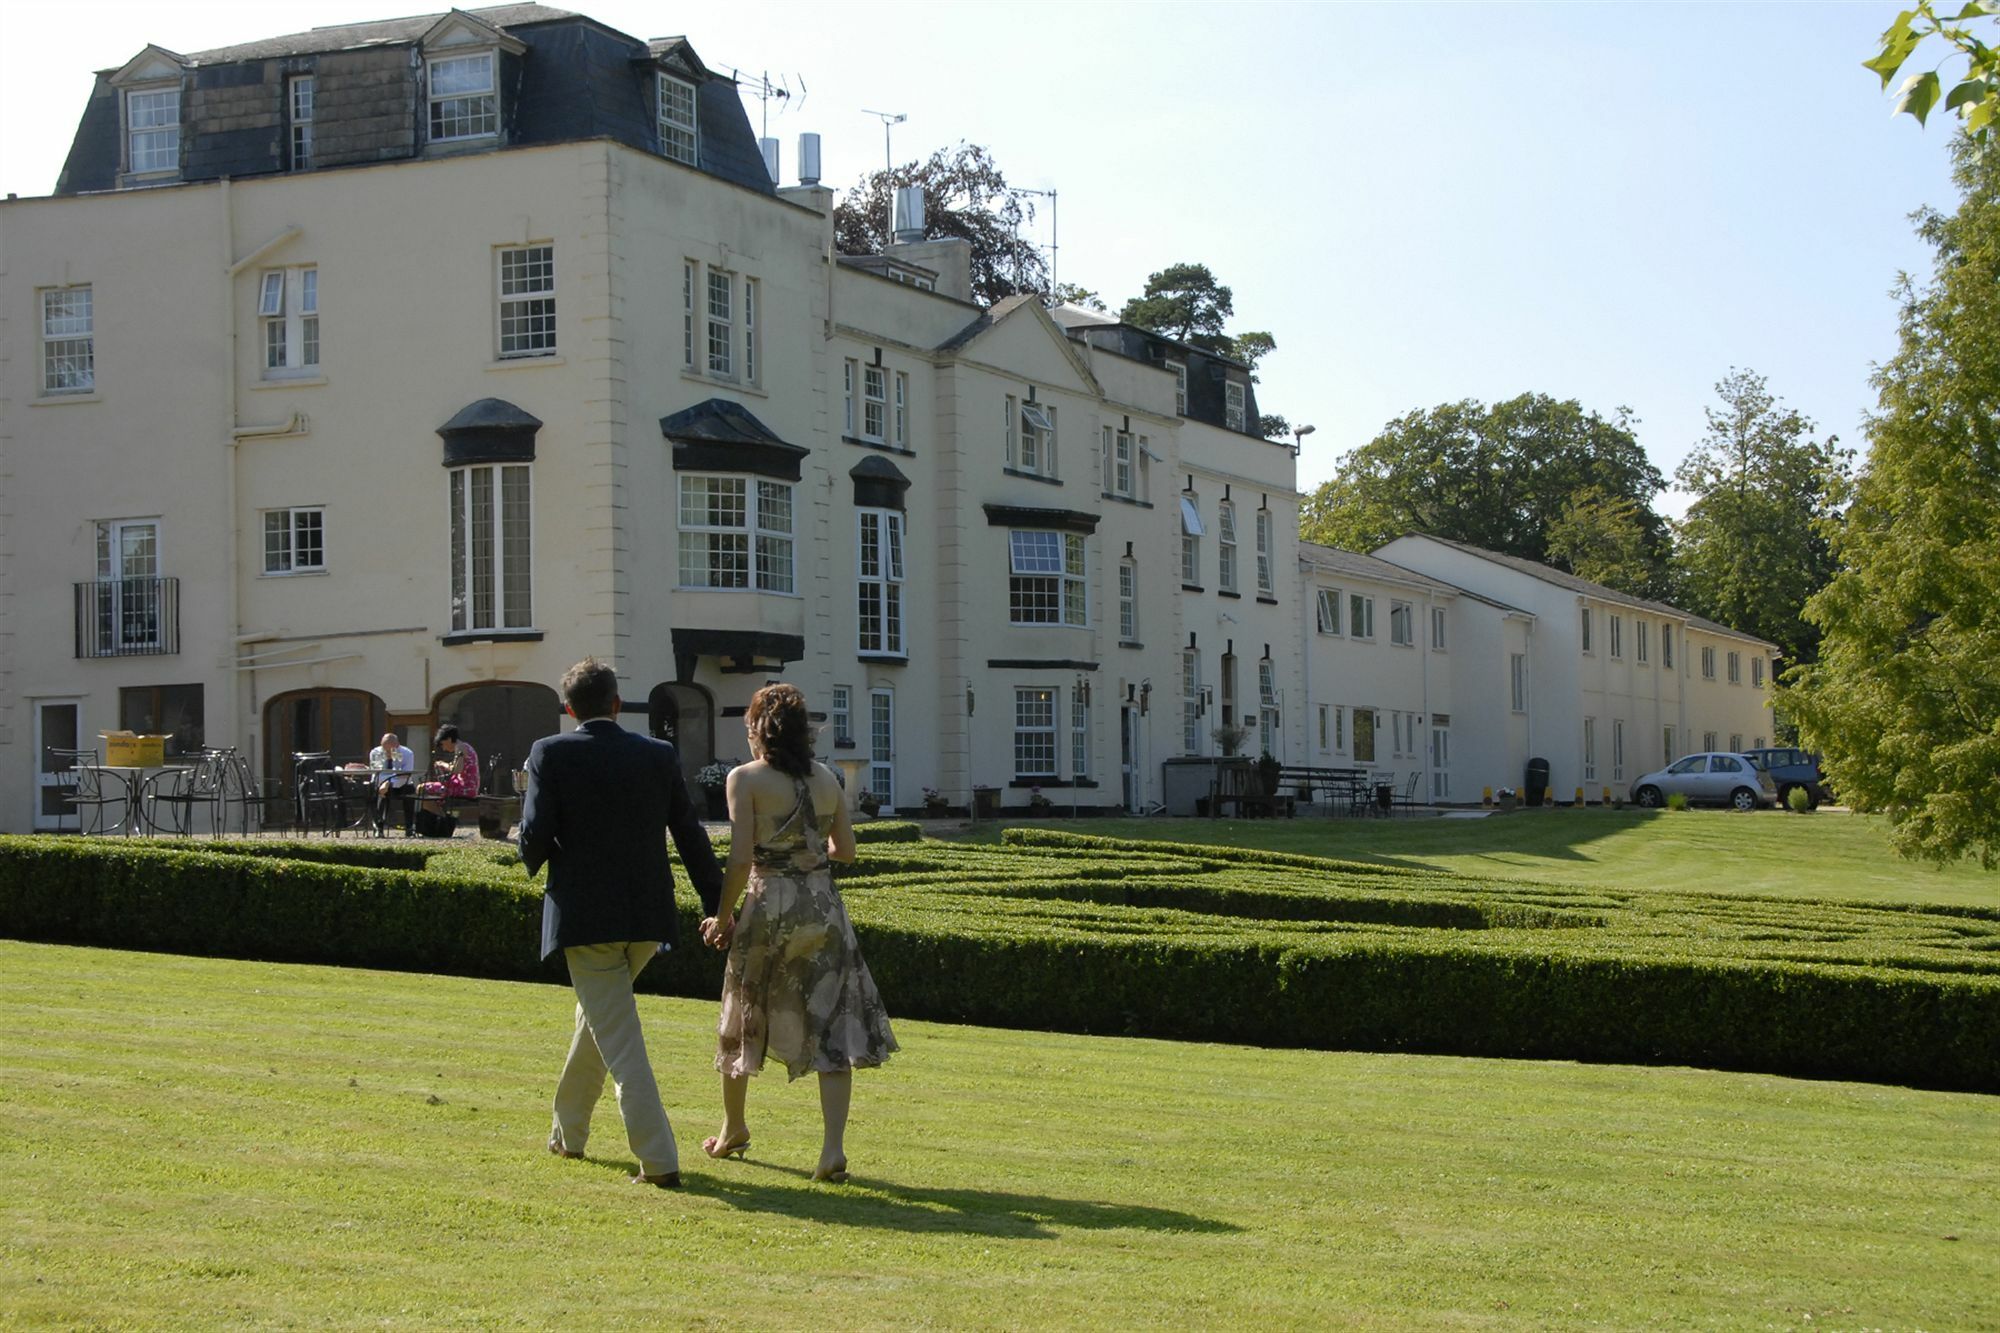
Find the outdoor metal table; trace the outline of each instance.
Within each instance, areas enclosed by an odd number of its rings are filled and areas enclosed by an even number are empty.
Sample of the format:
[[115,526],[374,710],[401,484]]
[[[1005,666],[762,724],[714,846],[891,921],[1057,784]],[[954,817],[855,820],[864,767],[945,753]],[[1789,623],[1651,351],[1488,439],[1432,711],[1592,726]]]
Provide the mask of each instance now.
[[119,828],[128,836],[135,833],[144,834],[154,831],[141,806],[140,799],[147,775],[171,772],[190,772],[193,766],[177,764],[135,766],[113,765],[82,765],[101,775],[115,776],[126,790],[127,808]]

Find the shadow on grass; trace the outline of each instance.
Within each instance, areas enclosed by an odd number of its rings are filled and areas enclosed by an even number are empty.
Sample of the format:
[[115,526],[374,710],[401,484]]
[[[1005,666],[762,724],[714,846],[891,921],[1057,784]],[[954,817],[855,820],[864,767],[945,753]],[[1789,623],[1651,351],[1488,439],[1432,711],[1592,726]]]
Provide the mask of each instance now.
[[[1587,862],[1596,859],[1587,852],[1589,845],[1661,818],[1661,810],[1562,808],[1495,813],[1480,819],[1451,819],[1428,815],[1370,818],[1331,817],[1303,809],[1296,819],[1145,819],[1105,818],[1034,821],[1016,826],[1189,846],[1218,845],[1339,858],[1420,871],[1435,868],[1425,857],[1452,856],[1489,860],[1518,874],[1526,861]],[[984,823],[963,832],[932,834],[955,841],[997,844],[1006,825]]]
[[814,1183],[806,1171],[750,1161],[732,1165],[727,1174],[705,1172],[684,1177],[684,1193],[712,1198],[746,1212],[769,1213],[830,1224],[914,1233],[955,1233],[1003,1238],[1052,1239],[1063,1230],[1137,1230],[1215,1234],[1241,1231],[1237,1225],[1157,1207],[975,1189],[931,1189],[894,1184],[857,1175],[844,1185]]

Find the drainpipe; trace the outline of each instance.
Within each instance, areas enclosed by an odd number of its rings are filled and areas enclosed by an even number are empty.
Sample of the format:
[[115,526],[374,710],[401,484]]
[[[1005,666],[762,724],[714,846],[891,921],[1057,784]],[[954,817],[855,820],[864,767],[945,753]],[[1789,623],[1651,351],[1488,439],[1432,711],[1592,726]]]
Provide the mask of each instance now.
[[[221,236],[223,289],[222,297],[223,421],[227,433],[225,574],[229,600],[229,632],[233,639],[241,630],[238,506],[239,498],[239,441],[235,433],[237,400],[237,340],[234,279],[238,270],[235,260],[232,182],[226,175],[219,180],[218,201],[222,215]],[[244,756],[255,766],[257,757],[248,753],[255,721],[249,721],[244,691],[254,700],[254,671],[231,672],[230,699],[231,712]]]

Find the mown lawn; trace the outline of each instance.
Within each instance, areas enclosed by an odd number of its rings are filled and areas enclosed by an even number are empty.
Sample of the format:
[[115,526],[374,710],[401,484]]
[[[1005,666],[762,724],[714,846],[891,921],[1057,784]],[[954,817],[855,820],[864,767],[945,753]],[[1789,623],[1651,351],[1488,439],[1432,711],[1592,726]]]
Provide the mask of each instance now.
[[711,1128],[713,1004],[642,998],[657,1067],[687,1153],[689,1189],[677,1195],[634,1188],[608,1097],[588,1162],[560,1162],[543,1152],[549,1096],[570,1016],[560,987],[0,943],[0,1320],[40,1325],[631,1326],[1590,1326],[1993,1327],[2000,1324],[2000,1098],[1684,1070],[1297,1052],[899,1023],[903,1055],[858,1079],[851,1187],[812,1186],[816,1106],[810,1087],[763,1080],[752,1091],[753,1160],[711,1165],[694,1145]]
[[[1228,845],[1443,869],[1468,876],[1606,888],[1764,894],[1865,901],[2000,906],[2000,872],[1983,871],[1973,861],[1942,868],[1905,860],[1889,846],[1884,819],[1827,809],[1804,816],[1764,812],[1748,815],[1718,811],[1558,810],[1516,812],[1479,819],[1412,817],[1353,819],[1304,814],[1294,819],[1098,819],[1030,823],[1111,837]],[[927,835],[997,842],[1002,824],[987,822],[967,827],[932,820]]]

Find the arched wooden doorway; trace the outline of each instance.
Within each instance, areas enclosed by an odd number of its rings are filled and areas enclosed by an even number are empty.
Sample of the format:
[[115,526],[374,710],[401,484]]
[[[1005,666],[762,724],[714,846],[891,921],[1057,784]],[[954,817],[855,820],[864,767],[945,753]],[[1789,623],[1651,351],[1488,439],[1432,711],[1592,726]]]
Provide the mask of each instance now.
[[[453,724],[479,757],[483,788],[504,794],[511,791],[505,773],[523,767],[534,741],[559,732],[563,711],[557,692],[544,684],[521,682],[486,682],[450,688],[437,696],[435,710],[437,725]],[[420,769],[430,765],[420,758]]]
[[364,761],[386,728],[386,707],[380,698],[364,691],[326,688],[287,692],[271,698],[265,706],[265,776],[279,779],[287,791],[294,780],[293,757],[294,753],[329,753],[337,763]]
[[713,698],[706,689],[692,684],[669,682],[656,685],[648,695],[648,731],[653,737],[669,741],[676,746],[683,772],[692,786],[695,773],[715,759],[714,731],[715,711]]

